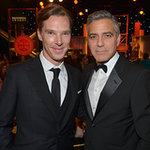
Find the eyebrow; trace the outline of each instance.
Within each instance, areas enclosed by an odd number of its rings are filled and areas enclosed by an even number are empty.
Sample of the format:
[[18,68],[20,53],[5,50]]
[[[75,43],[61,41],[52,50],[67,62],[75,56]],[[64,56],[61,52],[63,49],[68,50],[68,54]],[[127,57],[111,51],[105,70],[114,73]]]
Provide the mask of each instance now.
[[[57,30],[50,29],[46,29],[45,32],[57,32]],[[67,32],[71,33],[71,30],[65,30],[63,31],[61,32]]]
[[88,36],[95,35],[99,35],[96,33],[89,33]]
[[105,32],[102,34],[109,34],[114,35],[112,32],[108,31],[109,32]]
[[[104,32],[101,34],[105,35],[103,34],[109,34],[113,35],[115,34],[109,31],[108,32]],[[89,33],[88,36],[94,35],[98,35],[98,33]]]

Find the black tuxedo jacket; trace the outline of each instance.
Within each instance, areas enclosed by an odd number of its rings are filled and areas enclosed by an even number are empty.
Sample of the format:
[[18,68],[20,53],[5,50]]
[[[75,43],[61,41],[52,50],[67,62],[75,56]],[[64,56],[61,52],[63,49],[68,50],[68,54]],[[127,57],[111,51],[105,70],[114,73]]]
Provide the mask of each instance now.
[[[40,61],[39,56],[35,58],[27,61],[22,64],[17,65],[13,66],[9,66],[0,96],[0,150],[73,150],[73,137],[74,121],[78,108],[79,102],[78,98],[80,90],[80,72],[74,68],[69,65],[65,64],[67,70],[68,76],[68,87],[66,96],[63,104],[60,109],[57,106],[54,99],[49,91],[48,87],[42,66]],[[17,119],[17,130],[16,139],[15,143],[12,143],[12,138],[10,133],[12,129],[14,115]]]
[[146,69],[142,68],[138,65],[133,64],[121,56],[120,56],[105,85],[101,93],[98,104],[95,116],[93,116],[89,99],[89,96],[87,91],[93,72],[93,64],[84,70],[84,102],[87,116],[86,119],[85,144],[85,150],[150,150],[150,71]]

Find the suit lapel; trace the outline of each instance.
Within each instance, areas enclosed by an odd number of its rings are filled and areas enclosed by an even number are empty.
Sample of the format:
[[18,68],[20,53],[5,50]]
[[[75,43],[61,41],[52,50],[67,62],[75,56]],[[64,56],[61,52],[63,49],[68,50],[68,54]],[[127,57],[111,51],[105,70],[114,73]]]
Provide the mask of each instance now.
[[56,118],[57,112],[57,107],[54,107],[55,103],[54,104],[53,98],[49,90],[46,80],[42,65],[40,61],[39,56],[35,57],[37,58],[34,58],[32,62],[27,69],[27,73],[31,82],[37,93],[41,99],[45,104],[48,108],[51,113],[52,113],[55,118]]
[[90,101],[88,92],[88,88],[93,74],[94,70],[93,71],[94,65],[95,64],[91,64],[89,67],[89,69],[90,70],[86,71],[85,75],[82,76],[85,78],[84,86],[83,84],[85,90],[84,94],[85,100],[86,109],[89,116],[92,121],[93,119],[93,114]]
[[102,109],[106,103],[110,100],[109,98],[113,95],[118,88],[122,82],[122,79],[125,74],[124,71],[124,66],[126,63],[126,61],[124,57],[120,55],[120,56],[117,62],[108,79],[104,88],[101,93],[97,107],[97,108],[94,118],[93,115],[92,110],[89,98],[88,91],[88,87],[91,80],[92,75],[93,73],[93,69],[94,65],[89,66],[89,70],[86,70],[86,72],[84,76],[85,78],[84,80],[86,84],[84,84],[85,93],[84,91],[85,101],[86,109],[91,120],[94,120],[95,118]]
[[107,81],[105,86],[104,87],[104,88],[101,93],[101,95],[99,99],[99,101],[97,107],[96,113],[95,116],[101,111],[104,106],[108,101],[109,99],[114,93],[118,88],[119,86],[122,82],[122,81],[116,71],[115,68],[114,68],[111,73],[110,76]]
[[125,76],[125,71],[124,73],[125,68],[124,68],[127,61],[121,54],[117,62],[110,75],[107,81],[105,86],[104,87],[104,88],[101,93],[97,107],[96,113],[95,116],[101,111],[104,106],[110,99],[110,98],[115,92],[123,81],[122,82],[123,78],[124,74]]
[[93,114],[90,101],[89,97],[88,90],[86,90],[85,97],[85,103],[87,110],[88,113],[91,120],[93,120]]

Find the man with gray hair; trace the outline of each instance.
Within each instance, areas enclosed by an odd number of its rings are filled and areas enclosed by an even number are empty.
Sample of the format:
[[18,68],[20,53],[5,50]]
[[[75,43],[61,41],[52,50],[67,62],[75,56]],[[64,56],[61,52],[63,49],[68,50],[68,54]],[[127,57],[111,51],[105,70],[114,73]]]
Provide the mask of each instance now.
[[93,13],[88,17],[87,22],[88,45],[94,58],[95,58],[95,63],[91,64],[86,68],[84,69],[83,74],[84,82],[83,86],[84,92],[84,102],[86,110],[86,118],[85,141],[85,150],[150,150],[150,71],[147,69],[135,64],[128,61],[117,51],[117,47],[120,43],[120,37],[121,39],[120,31],[118,23],[116,19],[112,14],[105,10],[101,10]]

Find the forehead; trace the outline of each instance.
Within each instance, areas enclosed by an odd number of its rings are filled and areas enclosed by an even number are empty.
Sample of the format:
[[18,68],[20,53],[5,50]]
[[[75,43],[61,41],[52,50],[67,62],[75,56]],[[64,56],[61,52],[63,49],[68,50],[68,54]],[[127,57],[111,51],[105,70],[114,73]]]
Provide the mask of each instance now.
[[89,33],[92,32],[103,32],[110,31],[108,32],[112,31],[110,32],[116,31],[114,29],[114,25],[111,19],[106,19],[108,18],[104,19],[94,20],[89,26]]
[[57,29],[61,28],[65,30],[71,29],[70,28],[70,24],[69,20],[67,16],[57,16],[53,15],[51,16],[46,20],[44,21],[43,26],[43,27],[47,28],[51,28],[54,29],[52,28]]

